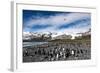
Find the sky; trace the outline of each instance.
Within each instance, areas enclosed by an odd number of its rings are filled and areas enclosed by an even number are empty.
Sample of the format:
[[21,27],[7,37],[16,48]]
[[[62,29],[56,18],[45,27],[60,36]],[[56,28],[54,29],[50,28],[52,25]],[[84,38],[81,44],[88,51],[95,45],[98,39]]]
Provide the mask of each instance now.
[[56,11],[47,11],[31,10],[23,10],[23,32],[41,32],[39,33],[44,32],[49,32],[64,33],[72,34],[88,31],[89,29],[90,27],[91,29],[91,15],[90,13],[80,12],[62,12],[58,11],[60,12]]

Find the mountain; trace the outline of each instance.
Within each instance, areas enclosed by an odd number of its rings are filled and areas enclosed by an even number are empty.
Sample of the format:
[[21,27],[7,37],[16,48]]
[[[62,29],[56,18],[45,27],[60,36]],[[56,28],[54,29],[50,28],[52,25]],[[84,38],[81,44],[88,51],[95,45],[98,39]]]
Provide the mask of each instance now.
[[91,29],[87,30],[89,31],[83,32],[82,32],[74,34],[68,34],[64,32],[65,33],[59,33],[61,32],[56,33],[52,32],[54,33],[48,32],[34,32],[36,33],[32,32],[23,32],[23,40],[26,41],[45,41],[59,39],[75,39],[75,37],[86,36],[91,35]]
[[52,38],[52,40],[59,39],[71,39],[73,37],[71,35],[61,34],[63,35],[59,35],[57,36]]
[[53,34],[49,32],[47,33],[39,33],[35,32],[37,33],[31,32],[23,32],[23,41],[46,41],[51,39],[53,37],[51,35]]

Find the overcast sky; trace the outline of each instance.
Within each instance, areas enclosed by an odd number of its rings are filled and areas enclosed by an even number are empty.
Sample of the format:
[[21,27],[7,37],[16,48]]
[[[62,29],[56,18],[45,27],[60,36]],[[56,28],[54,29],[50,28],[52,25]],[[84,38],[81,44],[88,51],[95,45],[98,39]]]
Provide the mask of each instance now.
[[64,33],[68,33],[72,34],[75,33],[84,32],[88,30],[90,27],[91,29],[91,15],[90,13],[70,12],[64,12],[48,11],[44,11],[28,10],[23,10],[23,31],[26,32],[51,32]]

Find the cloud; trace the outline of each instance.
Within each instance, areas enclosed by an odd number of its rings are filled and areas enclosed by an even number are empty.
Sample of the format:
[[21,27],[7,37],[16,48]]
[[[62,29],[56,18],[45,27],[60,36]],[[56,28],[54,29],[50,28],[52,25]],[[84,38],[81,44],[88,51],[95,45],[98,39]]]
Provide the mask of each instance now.
[[27,21],[24,23],[24,31],[28,31],[39,32],[43,32],[47,31],[54,32],[78,32],[83,31],[89,28],[90,28],[91,24],[91,14],[89,13],[85,13],[74,12],[70,13],[63,13],[59,14],[61,13],[53,15],[48,15],[48,17],[43,16],[39,16],[39,15],[35,18],[31,18]]
[[62,13],[64,14],[60,14],[52,15],[47,18],[43,17],[39,17],[35,19],[30,19],[30,20],[26,22],[29,26],[33,26],[34,24],[47,25],[47,24],[54,25],[59,25],[67,23],[78,20],[81,18],[89,18],[90,16],[90,14],[86,13],[72,13],[66,14],[68,13]]
[[70,23],[59,26],[58,30],[59,29],[63,29],[70,28],[81,28],[86,26],[86,28],[89,24],[90,26],[90,19],[88,18],[84,18],[86,19],[80,19],[73,22],[70,22]]

